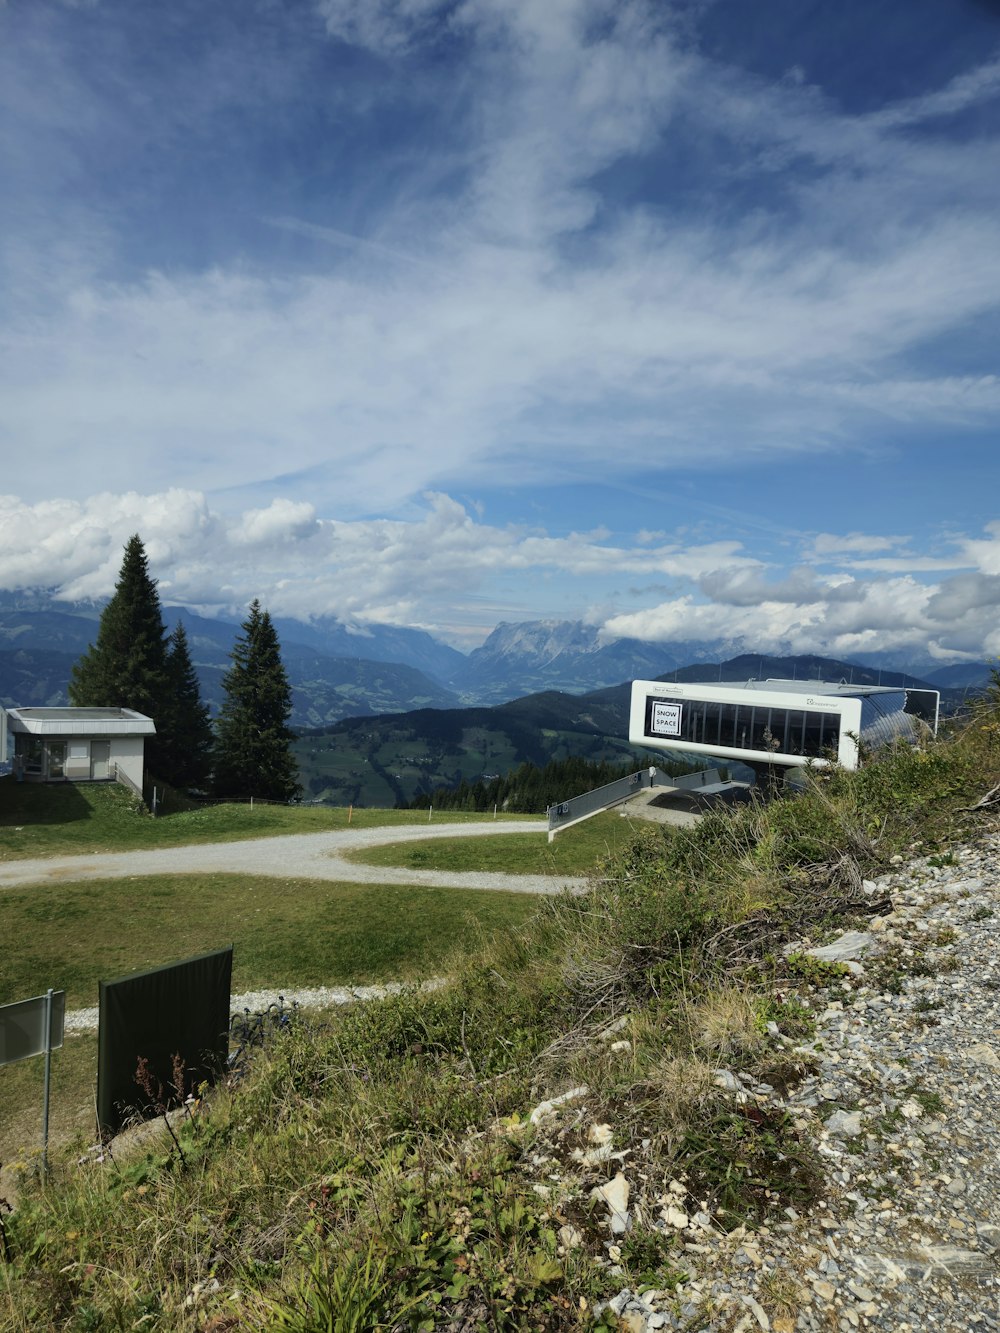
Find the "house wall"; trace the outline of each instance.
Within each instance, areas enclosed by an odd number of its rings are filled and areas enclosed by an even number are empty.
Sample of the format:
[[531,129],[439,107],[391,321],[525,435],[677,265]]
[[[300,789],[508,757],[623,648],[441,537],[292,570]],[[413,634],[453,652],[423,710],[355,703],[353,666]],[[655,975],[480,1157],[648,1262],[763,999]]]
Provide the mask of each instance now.
[[143,783],[144,761],[144,738],[139,736],[112,737],[110,758],[112,764],[116,764],[141,791]]
[[142,789],[144,768],[144,736],[111,737],[90,735],[78,736],[39,737],[18,733],[16,737],[15,771],[28,781],[75,781],[106,780],[113,778],[115,763],[138,788]]

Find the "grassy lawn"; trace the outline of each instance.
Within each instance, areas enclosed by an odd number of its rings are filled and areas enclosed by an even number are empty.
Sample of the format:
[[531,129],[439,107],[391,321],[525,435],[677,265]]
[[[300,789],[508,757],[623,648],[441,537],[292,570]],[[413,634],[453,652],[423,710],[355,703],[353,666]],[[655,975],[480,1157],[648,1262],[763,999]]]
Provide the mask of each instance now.
[[[97,1033],[67,1034],[63,1047],[53,1053],[50,1098],[50,1143],[54,1145],[78,1139],[86,1146],[95,1142],[95,1104],[97,1069]],[[0,1164],[7,1165],[26,1160],[41,1148],[44,1072],[44,1058],[34,1057],[0,1069]]]
[[[0,951],[0,1004],[42,993],[49,986],[67,991],[67,1008],[97,1005],[99,981],[235,943],[233,990],[428,978],[448,968],[452,953],[473,950],[485,936],[521,925],[537,909],[537,901],[523,895],[446,889],[341,884],[304,880],[272,880],[219,876],[165,876],[6,891],[0,899],[0,930],[18,946]],[[53,1062],[53,1141],[92,1133],[97,1035],[69,1036]],[[43,1060],[33,1059],[0,1069],[0,1163],[9,1162],[19,1149],[38,1142],[42,1100]]]
[[593,869],[598,860],[621,847],[631,834],[633,824],[615,812],[607,812],[564,830],[549,844],[543,824],[538,833],[485,835],[475,837],[437,838],[386,845],[349,854],[347,859],[366,864],[412,869],[565,875],[583,876]]
[[48,986],[66,991],[68,1008],[97,1004],[97,982],[235,943],[233,989],[273,986],[304,986],[426,977],[441,971],[453,949],[465,950],[486,933],[520,924],[532,914],[538,903],[524,895],[443,888],[340,884],[323,881],[248,878],[232,875],[175,875],[40,886],[7,891],[0,897],[0,926],[4,938],[17,944],[0,951],[0,1004],[42,993]]
[[[34,784],[18,783],[9,778],[0,778],[0,861],[96,851],[111,852],[334,830],[352,826],[361,828],[428,823],[427,811],[275,805],[222,804],[154,818],[138,808],[133,797],[119,785]],[[467,822],[481,820],[483,816],[459,811],[435,816],[435,822]]]

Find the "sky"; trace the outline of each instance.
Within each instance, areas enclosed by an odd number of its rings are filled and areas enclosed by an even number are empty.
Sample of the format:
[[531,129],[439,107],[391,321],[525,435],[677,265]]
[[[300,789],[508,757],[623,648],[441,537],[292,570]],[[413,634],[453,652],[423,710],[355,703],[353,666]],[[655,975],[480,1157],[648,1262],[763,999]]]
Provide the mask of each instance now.
[[129,535],[141,533],[164,601],[229,615],[257,595],[275,614],[416,625],[468,650],[501,621],[584,618],[607,638],[740,639],[752,650],[851,654],[922,651],[946,663],[1000,654],[1000,0],[342,0],[0,0],[0,590],[47,588],[68,601],[109,595]]

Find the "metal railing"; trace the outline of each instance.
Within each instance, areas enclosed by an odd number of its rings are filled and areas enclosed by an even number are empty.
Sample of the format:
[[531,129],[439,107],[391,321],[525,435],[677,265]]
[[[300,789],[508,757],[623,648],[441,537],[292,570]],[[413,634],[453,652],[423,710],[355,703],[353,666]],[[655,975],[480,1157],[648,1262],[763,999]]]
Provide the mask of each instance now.
[[552,805],[547,808],[549,840],[560,830],[629,799],[642,789],[658,786],[674,787],[678,785],[678,779],[667,774],[654,765],[572,798]]
[[115,761],[112,765],[114,780],[127,788],[140,799],[144,801],[144,796],[142,790]]

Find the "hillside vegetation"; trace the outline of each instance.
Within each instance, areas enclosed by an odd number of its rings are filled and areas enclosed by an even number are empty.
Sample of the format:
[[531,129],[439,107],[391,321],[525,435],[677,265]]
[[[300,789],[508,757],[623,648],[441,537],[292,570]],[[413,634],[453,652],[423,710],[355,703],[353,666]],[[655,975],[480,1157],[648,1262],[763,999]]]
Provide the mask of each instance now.
[[[646,828],[597,867],[588,895],[543,900],[531,921],[450,962],[451,984],[431,994],[412,992],[295,1025],[273,1042],[240,1085],[214,1093],[176,1125],[178,1140],[78,1161],[79,1151],[56,1162],[46,1185],[26,1166],[20,1207],[6,1222],[9,1262],[0,1265],[0,1327],[21,1329],[368,1329],[611,1329],[614,1316],[594,1317],[595,1303],[630,1285],[669,1290],[684,1279],[685,1250],[636,1209],[635,1225],[615,1236],[591,1191],[625,1167],[634,1182],[679,1179],[727,1225],[777,1223],[788,1206],[807,1211],[821,1195],[825,1178],[809,1130],[782,1113],[743,1115],[714,1083],[714,1069],[751,1070],[775,1086],[804,1074],[804,1057],[762,1038],[766,1023],[794,1039],[809,1034],[816,987],[850,997],[839,971],[781,956],[782,943],[807,933],[815,938],[861,923],[870,904],[861,882],[899,858],[942,856],[993,818],[1000,781],[1000,701],[995,697],[925,752],[885,751],[857,774],[824,770],[796,798],[709,815],[694,829]],[[531,1117],[533,1107],[575,1089],[604,1131],[587,1137],[587,1122],[571,1114]],[[777,1279],[765,1301],[787,1327],[787,1291]]]
[[[428,709],[379,717],[350,718],[333,727],[301,735],[294,745],[302,785],[313,798],[340,805],[406,805],[418,799],[429,801],[438,789],[489,784],[525,764],[542,767],[573,758],[635,770],[649,764],[649,753],[634,749],[618,737],[627,734],[625,699],[628,687],[621,687],[611,703],[555,693],[532,696],[495,708]],[[563,792],[559,800],[585,789],[586,785]]]

